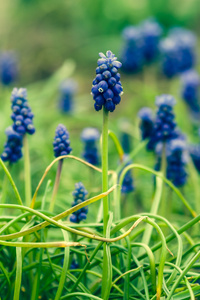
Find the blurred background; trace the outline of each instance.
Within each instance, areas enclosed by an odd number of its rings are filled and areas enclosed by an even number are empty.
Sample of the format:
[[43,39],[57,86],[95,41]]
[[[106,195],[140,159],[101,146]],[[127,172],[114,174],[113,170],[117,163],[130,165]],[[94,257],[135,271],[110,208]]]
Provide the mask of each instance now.
[[164,31],[173,26],[183,26],[198,32],[199,28],[200,0],[194,0],[108,0],[83,0],[61,0],[57,1],[51,0],[7,0],[5,1],[0,1],[0,46],[1,50],[15,50],[19,59],[20,75],[20,81],[22,85],[29,83],[34,80],[38,80],[46,78],[52,74],[67,58],[71,58],[76,61],[79,73],[84,68],[84,72],[90,72],[96,63],[97,53],[100,51],[104,52],[109,48],[117,55],[119,51],[121,43],[121,32],[125,26],[137,24],[150,16],[154,16],[163,27]]

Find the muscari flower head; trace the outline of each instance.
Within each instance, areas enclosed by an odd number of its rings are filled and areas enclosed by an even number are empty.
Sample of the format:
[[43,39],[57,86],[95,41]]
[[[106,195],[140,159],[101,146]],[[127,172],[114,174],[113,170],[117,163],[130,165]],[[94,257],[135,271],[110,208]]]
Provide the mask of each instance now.
[[94,107],[96,111],[101,110],[103,106],[108,111],[112,112],[115,110],[115,106],[120,103],[123,90],[120,80],[120,75],[118,71],[122,64],[118,61],[116,56],[110,51],[107,51],[105,56],[103,53],[99,53],[100,59],[98,59],[98,66],[96,69],[96,76],[93,81],[93,85],[91,91],[95,102]]
[[[85,201],[86,200],[86,196],[88,193],[84,186],[81,182],[75,184],[75,189],[73,193],[74,202],[72,203],[72,207],[77,205]],[[87,219],[88,207],[84,207],[74,212],[73,213],[70,217],[70,221],[75,223],[79,223],[81,221]]]
[[143,140],[150,137],[153,129],[154,123],[154,118],[152,109],[148,107],[143,107],[138,113],[138,117],[140,118],[140,122],[139,126],[141,131],[142,139]]
[[[167,163],[166,172],[167,179],[169,179],[175,186],[179,187],[185,185],[188,175],[186,171],[186,167],[188,160],[187,154],[186,151],[186,144],[185,140],[177,138],[172,140],[168,141],[166,145],[166,159]],[[158,172],[160,170],[161,166],[162,149],[163,145],[164,144],[160,143],[156,145],[157,162],[155,168]]]
[[176,102],[173,96],[169,95],[162,95],[156,98],[156,104],[158,108],[154,125],[150,138],[150,144],[155,146],[158,142],[166,142],[177,137],[177,133],[175,129],[176,127],[176,123],[174,120],[175,116],[173,110],[173,106],[174,106]]
[[100,136],[99,132],[96,128],[92,128],[88,127],[83,130],[81,134],[81,139],[84,144],[84,149],[82,155],[83,158],[88,162],[94,165],[98,165],[99,163],[99,156],[98,149],[96,143]]
[[177,43],[173,38],[168,37],[164,39],[163,39],[160,44],[161,60],[161,68],[163,75],[170,79],[177,75],[179,71],[179,49]]
[[184,72],[181,77],[182,87],[181,93],[183,98],[188,106],[191,110],[196,112],[200,112],[200,78],[198,73],[194,70],[190,70],[185,72]]
[[16,79],[18,75],[18,69],[16,55],[15,56],[14,52],[8,51],[6,52],[4,52],[0,53],[0,75],[1,81],[3,85],[9,85],[13,83]]
[[196,43],[197,38],[196,37],[192,31],[176,27],[178,28],[173,28],[170,32],[170,37],[176,42],[178,49],[179,57],[178,62],[179,60],[179,71],[180,73],[190,69],[194,67],[196,62],[196,55],[195,51]]
[[59,89],[60,93],[59,105],[60,109],[63,113],[67,113],[72,111],[73,108],[74,96],[77,89],[77,83],[73,80],[71,79],[69,79],[62,82]]
[[54,156],[57,157],[64,155],[69,155],[72,150],[72,148],[70,146],[69,134],[66,128],[63,124],[59,124],[56,129],[55,134],[54,140],[53,142]]
[[189,146],[189,153],[196,168],[199,173],[200,171],[200,144],[193,144]]
[[136,73],[142,69],[144,61],[144,43],[142,35],[141,28],[134,26],[128,26],[123,30],[122,35],[124,42],[124,44],[120,55],[122,63],[124,72],[131,73]]
[[149,63],[157,59],[159,52],[159,43],[162,33],[162,29],[161,27],[155,19],[151,18],[149,19],[148,19],[141,24],[141,30],[144,44],[143,47],[144,56],[147,63],[148,62]]
[[125,132],[122,132],[121,135],[120,139],[121,141],[122,147],[125,153],[129,153],[131,150],[131,138],[129,134]]
[[34,116],[28,103],[27,96],[27,90],[24,88],[14,88],[11,95],[11,107],[13,112],[11,116],[11,120],[12,119],[14,123],[13,125],[13,129],[20,134],[24,135],[25,133],[32,134],[35,132],[35,128],[32,121]]
[[4,149],[2,154],[1,155],[1,159],[4,161],[9,161],[10,163],[14,163],[18,161],[22,156],[22,145],[23,147],[22,139],[22,135],[18,134],[17,132],[13,130],[12,126],[11,126],[7,128],[5,132],[7,137],[7,140],[5,144],[4,145]]
[[[131,170],[129,170],[125,175],[124,179],[122,183],[121,192],[124,194],[130,193],[130,192],[134,191],[135,188],[133,182],[133,176]],[[128,160],[128,155],[125,154],[123,157],[123,162],[127,161],[126,162],[126,163],[124,167],[120,173],[119,174],[119,178],[124,168],[133,163],[132,162],[131,160]]]

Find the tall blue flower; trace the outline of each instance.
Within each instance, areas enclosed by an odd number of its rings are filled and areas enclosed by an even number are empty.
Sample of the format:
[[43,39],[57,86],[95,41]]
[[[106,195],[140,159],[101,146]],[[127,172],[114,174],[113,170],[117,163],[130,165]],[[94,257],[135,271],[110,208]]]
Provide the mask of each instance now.
[[173,39],[169,37],[163,39],[160,44],[161,58],[161,68],[162,72],[166,77],[170,79],[177,75],[179,72],[179,55],[180,55],[178,46],[176,41]]
[[103,53],[99,53],[100,59],[98,59],[98,66],[96,69],[96,76],[93,81],[93,85],[91,91],[95,102],[94,107],[96,111],[102,110],[102,106],[104,106],[106,110],[112,112],[115,110],[115,106],[120,103],[123,90],[120,80],[120,75],[118,71],[122,64],[118,61],[116,56],[110,51],[107,51],[105,56]]
[[[166,144],[166,157],[167,163],[166,172],[166,176],[175,186],[180,187],[184,185],[186,183],[188,175],[186,169],[188,159],[186,151],[186,143],[184,140],[180,139],[173,139]],[[159,171],[161,167],[162,143],[158,144],[156,148],[157,158],[157,162],[155,168],[158,172]]]
[[161,27],[155,19],[151,18],[146,20],[141,24],[141,29],[144,45],[143,44],[143,49],[144,57],[147,63],[149,63],[155,61],[156,58],[157,60],[159,53],[159,43],[162,33],[162,29]]
[[[130,192],[134,191],[135,188],[133,182],[133,176],[131,170],[129,170],[125,175],[124,179],[122,183],[121,192],[125,194],[129,193]],[[121,162],[126,162],[125,166],[124,167],[120,173],[119,174],[119,178],[124,168],[133,163],[132,162],[129,158],[128,160],[128,155],[125,154],[123,157],[123,161]]]
[[81,134],[81,139],[84,144],[84,149],[82,155],[85,160],[90,163],[94,165],[98,165],[100,160],[98,150],[96,143],[100,136],[99,132],[96,128],[92,128],[88,127],[83,130]]
[[190,69],[194,67],[196,62],[196,51],[195,49],[196,45],[196,41],[197,39],[195,35],[192,31],[177,27],[178,28],[173,28],[170,32],[170,37],[173,38],[177,45],[179,54],[179,60],[178,58],[179,64],[179,71],[180,73]]
[[141,28],[134,26],[128,26],[123,30],[122,35],[124,42],[124,44],[121,53],[121,59],[123,67],[123,70],[128,73],[136,73],[140,71],[142,69],[144,61],[144,43]]
[[156,119],[155,120],[154,125],[151,136],[150,137],[150,143],[155,144],[159,142],[166,142],[177,137],[176,126],[176,122],[174,121],[175,117],[173,110],[173,106],[174,106],[176,102],[173,96],[169,95],[161,95],[156,98],[156,104],[158,108],[156,115]]
[[18,69],[16,56],[14,52],[10,51],[8,51],[0,53],[0,78],[3,85],[9,85],[13,83],[16,79],[18,75]]
[[200,171],[200,144],[192,144],[194,145],[190,145],[189,148],[189,153],[196,168],[199,173]]
[[[80,182],[75,184],[75,189],[73,193],[74,202],[72,203],[72,207],[73,207],[85,201],[86,200],[86,196],[88,193],[83,184],[83,183]],[[87,218],[88,208],[87,206],[84,207],[74,212],[73,213],[70,217],[70,221],[75,223],[79,223],[81,221],[86,219]]]
[[35,128],[32,121],[34,116],[28,103],[27,96],[27,90],[24,88],[19,88],[21,89],[14,88],[11,95],[11,107],[13,112],[11,116],[11,120],[12,119],[14,123],[13,125],[13,129],[20,134],[24,135],[25,133],[32,134],[35,132]]
[[74,80],[70,79],[63,81],[60,86],[59,90],[60,92],[59,107],[63,113],[67,113],[72,111],[73,110],[74,100],[74,95],[77,89],[77,84]]
[[72,148],[70,146],[69,134],[66,128],[63,124],[59,124],[56,129],[55,134],[54,140],[53,142],[54,156],[57,157],[64,155],[69,155],[72,150]]
[[199,75],[196,71],[192,70],[190,70],[188,71],[183,73],[183,74],[181,77],[182,85],[182,89],[181,91],[182,97],[185,101],[190,109],[196,113],[200,112],[200,79]]
[[4,161],[9,161],[10,163],[14,163],[16,162],[23,156],[22,151],[22,145],[23,147],[22,139],[22,135],[18,134],[17,132],[13,130],[12,126],[11,126],[7,128],[5,132],[7,137],[7,140],[5,144],[4,145],[4,149],[2,154],[1,155],[1,159]]
[[154,118],[152,109],[148,107],[144,107],[138,112],[138,116],[140,119],[139,128],[140,128],[142,140],[149,139],[150,139],[147,145],[147,149],[149,150],[153,150],[155,146],[153,140],[152,142],[151,136],[153,132],[154,124]]

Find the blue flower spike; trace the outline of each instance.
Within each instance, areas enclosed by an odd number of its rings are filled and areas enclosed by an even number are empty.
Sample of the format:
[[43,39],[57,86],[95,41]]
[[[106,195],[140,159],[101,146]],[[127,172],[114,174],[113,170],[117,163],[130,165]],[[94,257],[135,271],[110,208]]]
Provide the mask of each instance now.
[[168,37],[164,39],[163,39],[160,44],[161,60],[161,68],[163,75],[170,79],[178,75],[179,71],[179,49],[177,44],[175,40],[169,37]]
[[96,111],[101,110],[103,106],[107,111],[114,112],[115,108],[121,101],[121,96],[123,92],[123,88],[120,79],[120,75],[117,70],[122,66],[121,62],[117,61],[117,57],[109,50],[105,56],[102,52],[98,54],[100,57],[97,62],[98,66],[96,69],[96,76],[93,81],[93,85],[91,91],[93,96],[93,100],[95,101],[94,107]]
[[[80,182],[75,184],[75,189],[73,193],[72,193],[74,200],[73,204],[72,202],[72,207],[73,207],[85,201],[86,200],[86,196],[88,193],[83,184],[83,183]],[[82,208],[72,213],[72,214],[70,217],[70,221],[74,223],[80,223],[80,221],[87,219],[88,207],[86,206]]]
[[140,118],[140,122],[139,126],[141,131],[142,140],[146,140],[145,139],[150,137],[151,136],[154,124],[154,118],[152,109],[148,107],[143,107],[138,113],[138,117]]
[[[127,194],[133,191],[134,191],[135,188],[133,182],[133,177],[132,172],[130,169],[125,175],[124,179],[122,183],[121,191],[123,194]],[[129,165],[133,163],[132,162],[131,160],[128,160],[128,156],[126,153],[123,157],[122,163],[123,162],[127,161],[126,162],[126,163],[123,169]],[[119,178],[121,174],[123,170],[119,173]]]
[[72,148],[70,146],[69,134],[66,128],[63,124],[59,124],[56,129],[55,134],[54,140],[53,142],[54,156],[57,157],[70,154],[70,153],[72,150]]
[[69,79],[62,82],[59,89],[60,92],[59,107],[62,113],[69,113],[73,110],[74,102],[74,96],[77,90],[77,84],[74,80],[70,79]]
[[8,51],[0,53],[0,79],[3,85],[7,86],[13,83],[17,79],[18,73],[17,59],[15,53],[11,51]]
[[9,161],[9,163],[15,163],[23,156],[22,151],[23,142],[22,139],[22,135],[13,130],[12,126],[11,126],[7,128],[5,132],[7,137],[7,141],[4,145],[4,149],[2,155],[1,153],[1,158],[4,162]]
[[100,160],[100,156],[98,152],[97,144],[97,140],[99,140],[100,136],[100,135],[99,131],[95,128],[88,127],[83,130],[81,134],[81,139],[84,144],[84,149],[82,155],[82,156],[87,162],[92,164],[96,166],[97,165],[99,165]]
[[124,72],[129,73],[136,73],[142,70],[145,58],[144,57],[144,42],[142,34],[141,28],[134,26],[128,26],[123,30],[122,35],[124,41],[124,45],[122,50],[121,53],[121,59],[123,67],[122,68]]
[[150,63],[156,60],[158,57],[160,51],[159,46],[160,39],[163,31],[161,27],[157,21],[155,19],[151,18],[146,20],[141,24],[141,30],[144,43],[143,49],[144,55],[144,57],[147,63]]
[[34,116],[28,103],[27,96],[27,90],[24,88],[14,88],[11,95],[11,108],[13,112],[11,116],[11,120],[12,119],[14,123],[13,125],[13,129],[20,134],[23,135],[27,133],[31,135],[35,133],[35,128],[32,121]]
[[200,173],[200,144],[193,144],[189,146],[189,153],[191,157],[194,164],[194,165],[199,173]]

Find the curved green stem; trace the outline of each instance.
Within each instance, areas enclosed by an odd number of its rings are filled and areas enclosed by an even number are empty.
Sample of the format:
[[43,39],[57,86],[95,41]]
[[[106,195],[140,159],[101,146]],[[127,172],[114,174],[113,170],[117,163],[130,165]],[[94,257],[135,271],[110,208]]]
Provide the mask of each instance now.
[[49,209],[50,212],[53,212],[54,207],[57,193],[59,185],[61,173],[62,170],[63,160],[59,160],[58,165],[56,176],[55,183],[54,182],[54,187],[52,196]]
[[30,159],[28,143],[27,135],[25,134],[23,139],[24,149],[24,169],[25,187],[25,200],[26,206],[30,206],[31,200],[31,193],[32,195],[31,188],[31,178],[30,163]]

